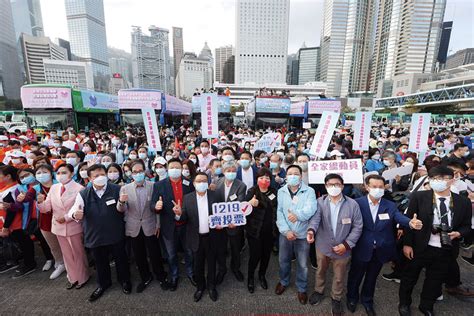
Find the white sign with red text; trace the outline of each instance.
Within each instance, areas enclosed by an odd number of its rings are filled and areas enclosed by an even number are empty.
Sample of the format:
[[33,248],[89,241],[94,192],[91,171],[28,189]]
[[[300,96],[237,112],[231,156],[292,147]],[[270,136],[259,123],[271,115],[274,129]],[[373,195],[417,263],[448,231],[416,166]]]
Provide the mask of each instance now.
[[414,152],[420,152],[428,150],[428,140],[430,124],[431,113],[413,113],[412,118],[409,139],[409,151]]
[[201,95],[201,129],[203,138],[215,138],[219,136],[218,125],[218,104],[217,95],[213,93],[207,93]]
[[349,159],[347,160],[338,160],[316,161],[310,161],[308,164],[308,180],[310,184],[324,184],[324,178],[329,174],[339,174],[343,179],[345,184],[358,184],[363,183],[363,165],[361,159]]
[[310,150],[310,154],[321,158],[325,157],[339,117],[339,113],[325,111],[322,115],[320,121]]
[[268,153],[270,153],[281,146],[281,135],[278,133],[268,133],[264,135],[255,143],[254,147],[254,151],[258,150],[262,150]]
[[151,108],[143,109],[142,110],[143,119],[146,132],[148,148],[161,153],[162,149],[158,129],[156,117],[155,110]]
[[372,112],[356,112],[355,118],[355,122],[353,126],[354,135],[353,142],[353,150],[369,150],[369,145],[371,126]]

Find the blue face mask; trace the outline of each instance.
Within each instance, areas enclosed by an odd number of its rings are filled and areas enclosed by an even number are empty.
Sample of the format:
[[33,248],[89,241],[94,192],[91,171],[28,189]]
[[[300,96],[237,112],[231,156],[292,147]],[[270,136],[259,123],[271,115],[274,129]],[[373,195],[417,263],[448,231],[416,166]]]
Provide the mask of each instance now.
[[287,177],[287,181],[288,185],[292,186],[296,186],[299,185],[300,181],[300,176],[296,175],[288,175]]
[[132,174],[132,177],[135,182],[143,182],[145,178],[145,173],[142,172],[137,174]]
[[200,192],[201,193],[205,192],[208,188],[208,183],[206,182],[198,182],[200,183],[195,183],[195,187],[196,191]]
[[235,172],[226,172],[225,174],[225,178],[230,181],[232,181],[236,179],[236,177],[237,173]]
[[37,180],[42,184],[49,182],[51,179],[51,174],[45,173],[43,174],[38,174],[36,177]]
[[242,159],[244,160],[240,160],[239,163],[242,168],[248,168],[250,165],[250,161],[248,160]]
[[35,178],[33,175],[29,175],[28,177],[22,179],[21,182],[22,184],[27,185],[31,184],[31,183],[35,182],[36,179]]
[[181,177],[181,169],[173,168],[171,169],[169,169],[168,172],[169,177],[173,179],[176,179]]
[[222,168],[218,167],[220,168],[216,168],[215,170],[215,174],[217,175],[221,175],[222,173]]
[[270,162],[270,169],[274,169],[278,168],[278,163],[274,162]]

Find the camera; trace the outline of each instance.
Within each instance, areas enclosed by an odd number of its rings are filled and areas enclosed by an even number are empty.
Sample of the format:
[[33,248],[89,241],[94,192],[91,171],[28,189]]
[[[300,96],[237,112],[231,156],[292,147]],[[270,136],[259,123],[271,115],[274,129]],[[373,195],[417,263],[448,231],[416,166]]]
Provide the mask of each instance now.
[[440,234],[440,239],[442,248],[451,248],[452,246],[452,242],[450,237],[448,234],[453,230],[450,226],[445,223],[440,223],[442,224],[433,224],[432,233],[435,234]]

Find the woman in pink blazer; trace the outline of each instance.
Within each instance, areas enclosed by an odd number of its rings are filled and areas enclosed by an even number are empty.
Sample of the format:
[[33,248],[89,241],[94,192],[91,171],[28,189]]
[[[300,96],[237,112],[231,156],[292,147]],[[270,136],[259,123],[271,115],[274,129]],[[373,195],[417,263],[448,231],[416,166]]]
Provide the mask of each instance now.
[[39,209],[41,213],[52,212],[53,215],[51,232],[57,236],[63,256],[66,268],[68,279],[67,289],[75,288],[80,289],[86,284],[90,277],[86,255],[83,242],[83,231],[81,222],[74,220],[67,215],[74,203],[77,195],[84,187],[72,180],[74,173],[74,169],[72,165],[68,164],[63,164],[57,168],[57,173],[56,177],[59,183],[53,185],[50,189],[49,193],[46,197],[39,195],[37,199]]

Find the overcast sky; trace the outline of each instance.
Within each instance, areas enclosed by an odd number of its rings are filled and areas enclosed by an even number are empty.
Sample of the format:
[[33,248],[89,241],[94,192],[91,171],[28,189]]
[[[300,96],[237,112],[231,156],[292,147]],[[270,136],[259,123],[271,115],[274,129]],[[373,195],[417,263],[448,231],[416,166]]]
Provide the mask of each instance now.
[[[147,31],[149,24],[167,28],[171,31],[172,26],[183,27],[184,43],[184,50],[199,53],[206,40],[213,53],[216,47],[234,44],[235,30],[235,0],[104,0],[105,14],[108,46],[119,48],[130,52],[131,33],[131,25],[138,25]],[[291,0],[289,40],[288,54],[295,53],[304,41],[308,47],[319,45],[322,22],[323,0]],[[449,48],[451,53],[463,48],[474,47],[474,0],[447,0],[445,21],[453,20],[454,24]],[[65,13],[64,0],[41,0],[44,27],[46,35],[52,38],[60,37],[65,39],[69,39]],[[170,34],[170,51],[172,54],[172,43]]]

